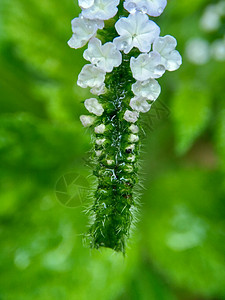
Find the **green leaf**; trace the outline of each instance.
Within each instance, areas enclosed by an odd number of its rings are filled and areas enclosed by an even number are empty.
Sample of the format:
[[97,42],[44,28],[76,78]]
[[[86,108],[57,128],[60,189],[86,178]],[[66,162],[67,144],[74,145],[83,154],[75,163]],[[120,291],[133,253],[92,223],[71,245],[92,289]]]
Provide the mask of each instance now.
[[210,96],[209,91],[204,88],[197,86],[193,86],[189,81],[178,90],[172,101],[171,108],[172,106],[172,117],[174,125],[175,137],[175,147],[177,154],[181,155],[187,152],[191,147],[197,138],[203,133],[207,126],[210,119],[210,110],[211,100]]
[[170,282],[175,286],[203,296],[214,297],[224,300],[225,294],[225,265],[224,256],[225,246],[224,241],[225,219],[224,200],[225,196],[223,184],[223,179],[219,172],[204,171],[199,169],[194,170],[186,169],[175,169],[160,177],[152,183],[150,191],[146,193],[145,202],[147,207],[144,208],[145,216],[144,224],[150,258],[157,269],[165,275]]

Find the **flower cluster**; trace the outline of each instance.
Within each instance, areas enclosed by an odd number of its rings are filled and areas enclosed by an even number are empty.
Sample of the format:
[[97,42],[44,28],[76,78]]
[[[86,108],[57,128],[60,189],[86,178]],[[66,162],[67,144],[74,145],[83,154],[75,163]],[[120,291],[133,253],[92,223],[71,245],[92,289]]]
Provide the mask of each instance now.
[[[186,55],[188,60],[192,63],[196,65],[203,65],[209,62],[210,59],[221,62],[225,61],[225,36],[223,28],[224,28],[225,6],[225,1],[223,0],[216,3],[211,4],[207,5],[199,22],[200,29],[204,31],[204,37],[194,37],[187,41],[186,48]],[[216,37],[215,41],[212,34],[210,37],[210,34],[215,33],[216,31]],[[208,36],[205,35],[208,34]]]
[[[91,87],[91,93],[98,96],[106,93],[105,80],[106,74],[112,72],[113,69],[121,65],[123,60],[123,53],[128,55],[134,47],[139,50],[139,56],[130,58],[130,67],[133,77],[136,81],[132,86],[132,91],[134,96],[130,101],[130,110],[125,111],[124,118],[127,122],[135,123],[138,119],[140,112],[144,113],[150,110],[152,102],[157,99],[161,91],[160,84],[155,80],[162,76],[166,70],[171,71],[177,70],[180,66],[182,62],[182,58],[176,49],[177,43],[175,38],[169,35],[160,38],[160,27],[154,22],[148,18],[160,16],[167,4],[167,0],[125,0],[123,4],[125,10],[129,13],[127,17],[117,17],[119,0],[79,0],[79,5],[82,11],[79,17],[72,20],[72,27],[73,33],[72,38],[68,41],[69,46],[76,49],[82,47],[88,42],[88,47],[84,52],[83,56],[90,64],[84,66],[79,75],[77,83],[82,88]],[[102,45],[101,40],[96,37],[97,31],[104,28],[104,21],[112,18],[116,18],[115,28],[118,35],[113,40]],[[96,98],[92,98],[87,101],[92,107],[92,111],[85,105],[89,112],[90,112],[98,117],[100,104]],[[94,123],[94,118],[89,119],[81,116],[81,120],[84,126],[88,126],[92,125],[91,119]],[[101,111],[103,114],[104,108]]]
[[180,54],[175,49],[177,45],[176,39],[169,35],[161,37],[159,26],[149,18],[161,15],[167,4],[167,0],[78,0],[82,11],[79,17],[72,20],[72,27],[73,33],[72,38],[68,41],[69,46],[76,49],[88,44],[82,56],[89,62],[84,66],[79,74],[77,84],[83,88],[90,88],[90,92],[95,96],[85,100],[84,105],[90,115],[82,115],[80,119],[84,127],[93,126],[93,151],[94,165],[93,175],[98,178],[97,187],[94,193],[94,201],[89,211],[91,216],[91,222],[88,233],[91,247],[97,248],[102,247],[107,247],[124,252],[126,240],[129,235],[130,229],[135,220],[135,213],[137,209],[137,198],[133,189],[138,182],[138,162],[141,141],[140,136],[139,118],[141,113],[149,112],[153,103],[160,96],[161,88],[157,80],[164,74],[166,70],[171,71],[178,69],[182,61]]

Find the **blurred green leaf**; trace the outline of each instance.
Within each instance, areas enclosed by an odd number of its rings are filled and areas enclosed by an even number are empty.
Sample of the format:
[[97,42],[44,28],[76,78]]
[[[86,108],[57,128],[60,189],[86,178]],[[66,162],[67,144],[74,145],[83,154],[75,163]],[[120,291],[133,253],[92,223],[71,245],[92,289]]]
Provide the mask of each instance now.
[[218,297],[222,299],[225,297],[225,289],[223,283],[225,280],[225,266],[224,255],[225,251],[224,236],[225,228],[224,215],[225,209],[224,205],[225,191],[222,178],[220,173],[206,172],[199,169],[192,170],[186,169],[177,169],[161,176],[152,183],[150,192],[145,192],[145,200],[150,199],[144,210],[148,213],[145,216],[145,232],[149,249],[149,255],[157,269],[178,287],[182,289],[186,287],[196,294],[202,295],[206,297]]
[[177,153],[181,155],[188,151],[195,141],[206,128],[210,119],[210,113],[211,97],[209,91],[203,87],[194,85],[190,82],[185,83],[185,85],[182,85],[174,97],[172,103],[173,111],[172,115],[174,123],[175,136],[176,140],[176,149]]

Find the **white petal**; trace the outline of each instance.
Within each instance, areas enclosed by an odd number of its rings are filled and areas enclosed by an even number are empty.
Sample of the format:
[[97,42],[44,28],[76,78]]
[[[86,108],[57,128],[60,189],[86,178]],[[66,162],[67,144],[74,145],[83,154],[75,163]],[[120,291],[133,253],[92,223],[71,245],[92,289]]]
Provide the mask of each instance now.
[[99,151],[95,151],[97,157],[101,156],[102,152],[102,150],[97,150]]
[[136,11],[139,11],[143,13],[143,14],[147,13],[148,15],[156,17],[162,14],[167,4],[167,0],[125,0],[124,3],[124,8],[129,12],[132,14]]
[[147,16],[139,13],[137,13],[131,17],[136,17],[136,29],[135,33],[136,37],[133,37],[133,46],[138,48],[141,52],[149,52],[151,48],[151,45],[155,39],[159,36],[160,32],[160,29],[158,25],[154,22],[150,20],[149,20]]
[[83,9],[85,9],[90,7],[94,4],[94,0],[78,0],[79,6]]
[[167,36],[157,38],[154,42],[153,45],[153,50],[159,52],[161,56],[165,56],[167,55],[176,48],[177,44],[177,42],[175,38],[169,35],[165,35]]
[[[125,150],[129,150],[133,151],[135,148],[135,144],[131,144],[125,148],[127,149]],[[129,129],[133,126],[137,126],[133,124],[129,127]],[[134,133],[138,133],[138,130],[137,132],[133,132]],[[130,131],[132,132],[132,130]]]
[[150,110],[151,106],[146,100],[148,99],[146,98],[136,96],[130,100],[130,105],[132,109],[138,112],[146,113],[147,112]]
[[138,133],[139,131],[139,129],[137,125],[132,124],[129,128],[129,130],[133,133]]
[[92,94],[100,96],[99,95],[105,94],[107,89],[106,88],[104,83],[99,87],[93,87],[90,91]]
[[147,9],[147,14],[154,17],[160,16],[163,12],[167,4],[167,0],[147,0],[145,1]]
[[116,31],[117,31],[119,35],[123,36],[126,35],[131,36],[135,31],[135,26],[136,24],[135,17],[134,17],[131,15],[127,16],[129,17],[123,17],[118,20],[115,25]]
[[115,27],[120,37],[115,38],[113,42],[119,50],[123,50],[127,55],[133,47],[137,47],[141,52],[149,52],[151,48],[151,45],[155,39],[159,36],[160,28],[152,21],[146,16],[138,12],[134,14],[130,14],[127,18],[123,17],[124,18],[119,19],[115,25]]
[[106,72],[110,72],[112,71],[114,67],[118,67],[122,62],[122,54],[118,51],[116,47],[113,43],[109,42],[107,43],[105,43],[102,47],[102,52],[105,59],[105,61],[103,65],[101,66]]
[[149,100],[155,101],[158,97],[161,91],[161,88],[159,84],[156,80],[152,79],[148,79],[150,80],[142,81],[138,81],[132,85],[132,89],[133,93],[137,96],[146,98]]
[[94,114],[98,116],[101,116],[103,114],[104,110],[102,106],[98,101],[98,100],[94,98],[89,98],[91,99],[86,99],[84,102],[84,104],[86,108],[89,112]]
[[90,116],[86,115],[81,115],[80,117],[80,121],[81,121],[84,127],[88,127],[92,125],[93,125],[93,124],[95,121],[95,117]]
[[103,145],[106,140],[105,138],[101,139],[96,139],[95,143],[100,146],[101,145]]
[[102,44],[100,40],[96,38],[92,38],[89,43],[88,48],[84,53],[84,58],[94,64],[101,69],[106,72],[110,72],[112,71],[114,67],[118,67],[121,63],[122,61],[122,57],[121,53],[117,50],[115,45],[113,43],[109,42],[105,44],[102,47]]
[[176,46],[177,46],[177,42],[175,38],[169,35],[166,36],[157,38],[154,42],[153,45],[153,50],[158,52],[161,55],[162,59],[161,61],[162,63],[168,71],[173,71],[178,69],[182,63],[182,59],[181,56],[178,51],[175,50]]
[[168,56],[167,55],[166,62],[164,64],[164,65],[166,68],[166,70],[170,71],[174,71],[178,69],[182,63],[182,58],[180,54],[177,50],[172,51]]
[[132,38],[131,36],[122,36],[114,38],[113,42],[117,48],[119,50],[124,51],[125,54],[128,54],[133,47],[133,43]]
[[105,132],[106,126],[103,124],[99,124],[101,125],[96,126],[94,130],[96,134],[103,134]]
[[132,134],[130,134],[128,139],[129,139],[130,142],[133,143],[138,141],[139,139],[138,135]]
[[90,87],[92,88],[97,87],[95,88],[101,87],[104,82],[105,78],[105,72],[98,68],[94,66],[89,64],[90,65],[85,65],[82,69],[80,75],[79,73],[77,84],[83,88]]
[[93,20],[96,19],[103,20],[107,20],[115,16],[118,10],[117,7],[119,3],[119,0],[95,0],[93,5],[90,7],[82,11],[82,15],[86,18]]
[[156,52],[151,51],[148,56],[148,54],[141,54],[136,58],[132,57],[130,61],[130,65],[132,72],[134,78],[139,81],[143,81],[147,80],[151,78],[158,78],[162,76],[165,72],[165,68],[161,63],[161,56]]
[[88,41],[90,39],[94,36],[98,29],[100,29],[104,27],[104,22],[102,21],[95,21],[86,19],[82,17],[80,17],[72,20],[71,25],[72,23],[72,29],[73,33],[72,38],[68,41],[68,45],[72,48],[78,49],[79,48],[83,47]]
[[126,110],[125,114],[124,115],[124,119],[128,122],[134,123],[138,120],[139,114],[138,112],[134,111]]

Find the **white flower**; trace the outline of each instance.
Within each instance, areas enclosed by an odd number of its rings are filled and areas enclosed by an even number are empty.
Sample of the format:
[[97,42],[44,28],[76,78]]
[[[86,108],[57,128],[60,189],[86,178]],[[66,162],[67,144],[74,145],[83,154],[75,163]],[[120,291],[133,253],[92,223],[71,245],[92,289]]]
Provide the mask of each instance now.
[[154,51],[153,53],[153,51],[148,54],[140,54],[137,58],[131,57],[130,64],[133,76],[136,80],[143,81],[147,80],[151,78],[158,78],[162,76],[165,72],[165,68],[161,63],[161,58],[160,54]]
[[73,19],[71,23],[72,24],[72,28],[73,34],[71,38],[68,42],[68,45],[72,48],[73,48],[77,49],[82,47],[94,36],[98,29],[102,29],[104,27],[104,23],[103,21],[89,20],[81,16],[81,17]]
[[98,95],[98,96],[106,93],[106,88],[104,83],[99,87],[93,87],[90,91],[92,94],[97,95]]
[[111,165],[115,163],[115,161],[113,160],[108,160],[106,161],[108,165]]
[[126,164],[126,169],[125,167],[124,171],[129,173],[133,172],[133,166],[128,164]]
[[102,70],[90,64],[88,64],[83,67],[78,77],[78,79],[77,83],[80,87],[84,88],[89,87],[93,87],[91,88],[97,87],[95,88],[101,87],[104,82],[106,73]]
[[157,38],[154,42],[153,45],[153,51],[154,51],[158,52],[161,56],[161,63],[165,66],[166,70],[170,71],[174,71],[178,69],[182,63],[182,59],[181,56],[177,50],[175,50],[176,46],[177,46],[177,42],[175,38],[169,35],[165,35],[167,36]]
[[[200,25],[202,29],[206,31],[211,32],[218,30],[220,25],[221,25],[220,15],[216,5],[215,5],[211,4],[213,5],[208,5],[203,15],[200,20]],[[221,9],[220,10],[221,12]]]
[[136,156],[135,155],[131,155],[127,157],[127,160],[133,162],[135,161]]
[[82,11],[82,15],[86,18],[93,20],[95,19],[102,20],[107,20],[115,16],[118,10],[117,7],[119,3],[119,0],[95,0],[93,5],[90,7]]
[[97,157],[101,156],[102,152],[102,150],[99,150],[95,151]]
[[136,96],[130,100],[130,105],[132,109],[138,112],[146,113],[147,112],[150,110],[151,106],[146,100],[148,99],[146,98]]
[[84,127],[88,127],[92,125],[93,125],[93,124],[95,121],[95,117],[86,115],[81,115],[80,117],[80,121],[81,121]]
[[94,130],[96,134],[103,134],[105,132],[106,126],[103,124],[99,124],[101,125],[96,126]]
[[102,106],[98,101],[98,100],[94,98],[91,98],[86,100],[85,99],[84,104],[86,108],[89,112],[94,114],[98,116],[101,116],[103,114],[104,110]]
[[137,125],[132,124],[129,128],[129,130],[133,133],[138,133],[139,131],[139,129]]
[[203,65],[207,63],[209,61],[210,57],[210,46],[209,42],[204,39],[200,38],[191,38],[187,43],[185,53],[186,51],[186,55],[189,61],[197,65]]
[[115,25],[117,31],[120,36],[115,38],[113,42],[119,50],[123,50],[127,55],[133,47],[137,47],[141,52],[149,52],[151,48],[151,45],[155,39],[159,36],[160,32],[160,28],[153,21],[149,20],[148,16],[137,12],[134,15],[130,14],[127,18],[123,17],[119,19]]
[[103,145],[106,140],[105,138],[101,139],[96,139],[96,141],[95,141],[97,145],[101,146],[102,145]]
[[89,43],[88,45],[88,49],[84,51],[84,55],[83,53],[84,58],[94,64],[101,69],[106,72],[110,72],[112,71],[114,67],[118,67],[121,64],[122,60],[122,54],[117,50],[115,45],[111,42],[105,43],[103,46],[100,40],[96,38],[92,38]]
[[161,91],[161,88],[158,82],[154,79],[148,79],[150,80],[142,81],[138,81],[132,85],[132,90],[135,95],[140,97],[144,97],[148,99],[149,100],[155,101],[158,97]]
[[134,123],[138,120],[139,114],[138,112],[134,111],[126,110],[125,114],[124,115],[124,119],[128,122]]
[[[125,150],[129,150],[130,152],[134,151],[135,147],[135,144],[131,144],[125,148],[127,149]],[[135,126],[137,125],[132,124],[130,127],[133,125]]]
[[90,7],[94,4],[94,0],[78,0],[79,6],[83,9],[85,9]]
[[151,16],[156,17],[162,14],[167,4],[167,0],[126,0],[124,3],[124,7],[128,12],[133,13],[136,11],[139,11],[143,13],[146,13]]
[[225,61],[225,42],[224,38],[223,40],[221,39],[217,39],[219,40],[216,40],[212,43],[211,48],[211,54],[214,59],[218,61]]
[[132,134],[130,134],[129,137],[129,141],[132,143],[137,142],[139,139],[138,135]]

